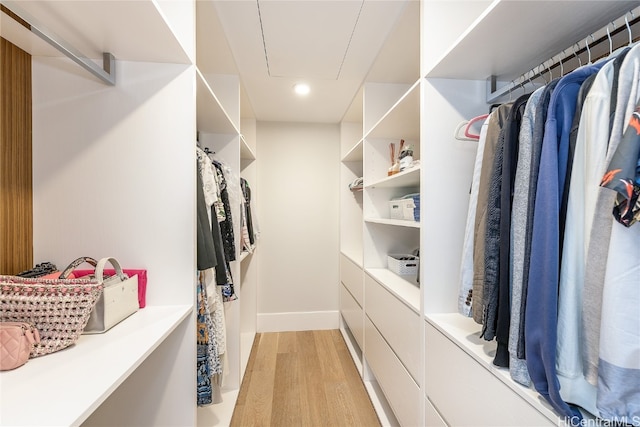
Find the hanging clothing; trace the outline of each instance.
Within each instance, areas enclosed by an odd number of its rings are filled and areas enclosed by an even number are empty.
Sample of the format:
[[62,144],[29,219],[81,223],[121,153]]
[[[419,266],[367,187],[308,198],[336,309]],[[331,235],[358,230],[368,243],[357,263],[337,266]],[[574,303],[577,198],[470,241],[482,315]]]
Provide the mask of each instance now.
[[527,341],[526,350],[526,357],[529,373],[536,389],[559,413],[571,420],[581,420],[582,416],[578,409],[568,406],[560,395],[556,368],[559,271],[559,237],[560,233],[559,210],[566,176],[569,145],[569,136],[575,112],[578,91],[585,79],[598,71],[605,64],[599,63],[579,68],[562,78],[554,91],[550,102],[542,148],[535,209],[530,264],[537,266],[529,271],[529,282],[537,285],[528,287],[525,332]]
[[521,312],[523,301],[523,270],[525,261],[524,254],[527,214],[527,208],[529,197],[533,132],[538,103],[544,91],[544,86],[532,93],[528,100],[523,114],[519,138],[519,153],[513,187],[512,213],[510,234],[511,238],[510,256],[512,260],[510,285],[511,289],[509,339],[508,343],[510,376],[517,382],[526,386],[530,386],[530,379],[525,359],[518,357],[518,346]]
[[482,324],[484,313],[484,302],[483,295],[485,268],[484,269],[486,224],[487,218],[487,203],[489,195],[489,184],[491,177],[496,148],[498,144],[499,135],[506,119],[510,106],[511,105],[503,104],[496,109],[489,117],[489,121],[481,168],[477,205],[474,223],[473,271],[472,310],[473,319],[478,323]]
[[197,403],[199,407],[213,403],[214,389],[214,385],[211,380],[213,375],[222,373],[221,365],[216,341],[214,328],[208,307],[207,300],[206,286],[201,278],[199,278],[197,288],[197,379]]
[[[597,405],[601,417],[610,421],[626,423],[636,426],[640,426],[640,317],[637,312],[640,305],[640,225],[628,226],[611,217],[610,254],[616,253],[607,259],[605,279],[603,289],[600,348],[598,368],[598,384]],[[637,171],[640,147],[640,103],[633,114],[603,178],[603,185],[622,193],[623,198],[633,193],[634,186],[640,176]],[[629,190],[621,188],[617,185],[621,180]]]
[[202,270],[217,267],[217,260],[213,237],[211,229],[208,211],[205,200],[202,181],[199,164],[197,164],[196,183],[197,227],[197,269]]
[[510,326],[511,272],[511,239],[510,235],[513,193],[516,168],[517,164],[519,143],[518,139],[525,107],[530,95],[526,94],[516,100],[511,109],[504,132],[504,147],[503,162],[500,191],[499,242],[499,255],[498,294],[495,327],[496,340],[498,344],[493,364],[497,366],[509,367],[509,360],[508,343]]
[[[583,331],[585,339],[584,366],[586,379],[595,385],[598,381],[598,372],[601,332],[601,315],[604,285],[612,225],[611,210],[616,198],[616,193],[608,188],[598,188],[588,246],[586,265],[585,269],[590,273],[585,276],[583,306]],[[618,146],[627,125],[635,108],[639,93],[638,82],[640,78],[640,45],[634,45],[627,53],[620,67],[617,82],[616,106],[604,166],[600,170],[604,174],[604,169],[610,162]]]
[[582,113],[578,119],[578,126],[572,129],[571,136],[575,135],[574,152],[569,181],[566,208],[567,219],[561,243],[561,262],[558,303],[557,370],[559,378],[561,395],[564,400],[580,406],[592,413],[596,414],[596,388],[585,379],[582,358],[583,345],[582,318],[583,285],[585,278],[586,248],[588,244],[586,238],[590,234],[595,198],[587,195],[596,191],[602,171],[609,131],[609,117],[610,95],[614,71],[614,61],[609,61],[594,75],[585,80],[579,92],[576,114],[578,117],[583,94]]
[[472,316],[473,268],[474,227],[477,206],[479,187],[479,182],[489,121],[491,120],[491,114],[482,124],[480,133],[474,166],[465,231],[462,260],[460,272],[460,287],[458,301],[458,309],[459,313],[467,317]]

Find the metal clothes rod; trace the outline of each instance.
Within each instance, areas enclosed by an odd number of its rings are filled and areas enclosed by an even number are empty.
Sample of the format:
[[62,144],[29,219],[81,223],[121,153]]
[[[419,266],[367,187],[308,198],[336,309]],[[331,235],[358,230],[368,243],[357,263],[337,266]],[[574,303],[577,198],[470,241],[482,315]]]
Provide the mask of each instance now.
[[[590,49],[603,43],[608,43],[616,35],[623,32],[629,32],[632,26],[640,22],[640,16],[630,20],[626,21],[619,26],[608,32],[609,24],[598,31],[606,31],[605,35],[595,39],[592,34],[588,36],[584,47],[577,50],[572,50],[565,54],[565,51],[569,51],[571,47],[564,50],[559,54],[551,58],[552,64],[546,65],[546,61],[523,74],[519,77],[511,81],[511,83],[500,88],[496,88],[497,80],[497,76],[490,76],[487,80],[487,104],[493,103],[500,98],[518,89],[523,87],[537,79],[559,68],[564,71],[563,75],[574,70],[577,67],[564,69],[564,64],[574,58],[578,58],[579,55],[587,52],[591,54]],[[572,44],[572,48],[577,44],[579,48],[579,42]],[[624,19],[628,13],[618,19]],[[587,41],[591,36],[592,42]],[[615,46],[614,50],[621,46]],[[592,58],[593,61],[599,58]],[[630,11],[633,17],[633,11]]]
[[20,7],[16,1],[4,0],[0,0],[0,4],[27,23],[26,27],[32,32],[51,45],[79,65],[104,82],[110,85],[115,85],[116,80],[115,67],[115,58],[111,53],[103,52],[103,68],[100,68],[95,62],[88,58],[64,40],[51,31]]

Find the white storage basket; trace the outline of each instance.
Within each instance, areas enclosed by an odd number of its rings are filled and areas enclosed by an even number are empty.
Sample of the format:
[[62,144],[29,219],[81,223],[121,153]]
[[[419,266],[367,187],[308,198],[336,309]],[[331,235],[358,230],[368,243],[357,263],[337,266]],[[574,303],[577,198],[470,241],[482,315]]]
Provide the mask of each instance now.
[[409,254],[389,254],[387,258],[388,260],[388,269],[395,273],[399,275],[411,275],[416,276],[418,271],[419,257]]

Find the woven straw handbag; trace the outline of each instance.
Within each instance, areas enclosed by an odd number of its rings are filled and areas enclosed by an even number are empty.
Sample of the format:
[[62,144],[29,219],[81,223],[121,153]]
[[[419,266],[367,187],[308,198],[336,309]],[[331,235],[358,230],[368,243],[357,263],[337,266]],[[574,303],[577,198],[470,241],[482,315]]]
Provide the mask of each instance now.
[[31,353],[31,357],[41,356],[63,349],[76,343],[88,322],[91,313],[103,290],[103,285],[95,280],[81,279],[55,279],[27,278],[0,275],[0,321],[27,322],[38,328],[40,336],[40,342],[35,344]]

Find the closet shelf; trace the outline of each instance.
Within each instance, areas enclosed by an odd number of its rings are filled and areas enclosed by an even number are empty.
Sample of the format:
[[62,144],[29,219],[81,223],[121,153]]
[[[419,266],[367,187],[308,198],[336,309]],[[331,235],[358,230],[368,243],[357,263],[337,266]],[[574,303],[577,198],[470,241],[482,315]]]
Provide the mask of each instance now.
[[412,84],[405,94],[401,97],[366,134],[363,139],[404,139],[408,142],[413,142],[420,139],[420,79]]
[[404,227],[415,228],[420,228],[420,222],[407,220],[388,219],[384,218],[365,218],[364,221],[370,223],[374,223],[387,225]]
[[256,158],[255,154],[251,147],[248,144],[244,136],[242,135],[241,134],[240,154],[240,158],[244,160],[255,160]]
[[420,286],[414,281],[407,280],[408,276],[400,276],[385,268],[365,268],[365,272],[393,294],[401,301],[418,314],[420,313]]
[[562,421],[554,411],[534,389],[525,387],[512,380],[508,369],[493,366],[493,360],[497,343],[493,341],[489,342],[479,337],[482,326],[478,324],[471,318],[465,317],[457,313],[441,313],[439,314],[426,314],[426,321],[442,333],[486,369],[545,416],[558,425],[562,425]]
[[220,101],[213,91],[206,79],[199,69],[197,69],[197,128],[200,132],[218,134],[241,134],[223,107]]
[[[187,51],[165,18],[166,14],[155,0],[123,1],[100,1],[18,1],[20,8],[45,25],[48,30],[65,40],[89,58],[102,60],[102,52],[111,52],[117,60],[187,64],[191,62]],[[3,13],[0,35],[34,56],[46,56],[65,57],[62,53],[54,49],[36,35],[20,25],[4,25],[11,19]]]
[[171,306],[146,306],[104,334],[92,335],[82,335],[75,345],[58,352],[29,360],[25,365],[15,370],[0,372],[0,388],[2,395],[0,409],[2,425],[78,425],[85,421],[130,374],[167,338],[182,321],[188,318],[193,308],[187,305]]
[[[506,81],[516,78],[567,48],[572,43],[584,40],[590,33],[590,29],[603,27],[637,6],[637,1],[596,2],[590,1],[494,1],[484,12],[425,73],[426,78],[437,78],[483,80],[494,74]],[[514,15],[527,18],[518,20],[518,30],[506,37],[496,29],[513,20]],[[541,22],[545,23],[543,32],[540,26]],[[532,34],[536,43],[531,43]]]
[[391,176],[385,177],[371,183],[365,183],[365,188],[373,188],[377,187],[382,188],[415,187],[420,185],[420,167],[418,166],[401,172]]
[[356,143],[347,153],[341,160],[343,163],[348,162],[362,162],[363,158],[363,141],[362,139]]

